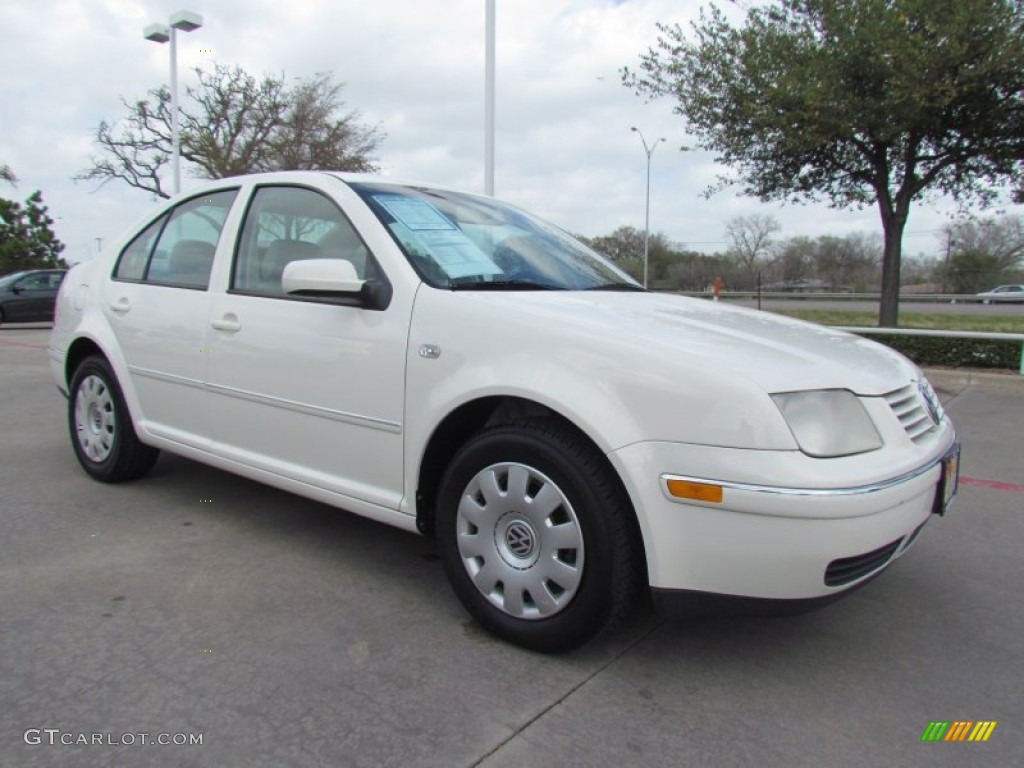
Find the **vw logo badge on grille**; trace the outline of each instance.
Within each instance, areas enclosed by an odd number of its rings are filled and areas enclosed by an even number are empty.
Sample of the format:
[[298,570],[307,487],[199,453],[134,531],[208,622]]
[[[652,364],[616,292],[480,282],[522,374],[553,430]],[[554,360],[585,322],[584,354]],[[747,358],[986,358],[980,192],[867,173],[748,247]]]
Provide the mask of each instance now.
[[506,544],[510,553],[519,558],[528,558],[534,549],[534,534],[524,523],[518,522],[513,522],[507,529],[505,534]]

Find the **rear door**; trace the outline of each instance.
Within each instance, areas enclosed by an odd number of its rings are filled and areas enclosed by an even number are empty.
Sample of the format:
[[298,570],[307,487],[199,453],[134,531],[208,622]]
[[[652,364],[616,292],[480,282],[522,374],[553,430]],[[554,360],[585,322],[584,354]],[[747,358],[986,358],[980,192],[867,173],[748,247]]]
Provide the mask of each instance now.
[[216,254],[228,259],[233,238],[220,235],[230,224],[230,211],[238,190],[230,189],[208,193],[180,203],[149,224],[122,250],[111,281],[105,283],[102,307],[122,351],[141,408],[143,425],[149,433],[199,448],[209,439],[209,415],[204,380],[209,353],[207,339],[210,294],[207,286]]

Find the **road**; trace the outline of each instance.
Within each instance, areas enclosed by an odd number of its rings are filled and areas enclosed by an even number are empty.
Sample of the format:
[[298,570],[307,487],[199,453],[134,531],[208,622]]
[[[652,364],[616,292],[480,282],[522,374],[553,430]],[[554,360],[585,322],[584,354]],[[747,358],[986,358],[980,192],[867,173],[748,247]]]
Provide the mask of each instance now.
[[[541,656],[501,643],[478,630],[449,591],[432,542],[166,454],[148,478],[116,487],[93,482],[77,466],[66,436],[64,401],[50,382],[45,355],[46,328],[2,328],[0,332],[0,697],[0,765],[16,768],[116,766],[589,766],[1011,766],[1024,754],[1024,612],[1021,543],[1024,539],[1024,382],[1011,376],[935,377],[964,442],[962,489],[952,513],[927,525],[913,549],[877,581],[823,610],[798,617],[714,619],[672,624],[642,610],[622,628],[567,656]],[[987,743],[921,743],[923,730],[935,720],[997,721]],[[150,740],[201,737],[202,744],[142,745],[140,733]]]

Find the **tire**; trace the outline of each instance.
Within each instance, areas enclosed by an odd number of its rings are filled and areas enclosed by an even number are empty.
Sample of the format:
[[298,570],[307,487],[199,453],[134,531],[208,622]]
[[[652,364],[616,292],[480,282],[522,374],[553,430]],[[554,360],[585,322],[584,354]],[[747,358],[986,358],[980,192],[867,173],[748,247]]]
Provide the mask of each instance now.
[[639,542],[629,501],[603,456],[585,438],[563,425],[545,420],[493,427],[480,432],[459,449],[446,470],[439,489],[436,526],[439,551],[453,589],[468,612],[489,632],[531,650],[552,653],[576,648],[625,615],[640,585]]
[[113,483],[136,479],[147,473],[158,458],[159,450],[140,442],[135,431],[118,382],[107,360],[94,354],[84,359],[76,369],[71,381],[68,405],[68,420],[71,442],[78,460],[88,474],[99,481]]

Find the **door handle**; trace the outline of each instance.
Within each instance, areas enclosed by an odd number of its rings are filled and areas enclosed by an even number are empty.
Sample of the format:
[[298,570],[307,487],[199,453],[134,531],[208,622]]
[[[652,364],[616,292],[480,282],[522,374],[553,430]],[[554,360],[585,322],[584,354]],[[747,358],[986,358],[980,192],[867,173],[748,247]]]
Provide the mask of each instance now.
[[229,314],[220,319],[212,322],[212,327],[217,330],[221,331],[234,333],[240,330],[241,325],[236,316],[232,314]]
[[128,312],[131,308],[131,301],[126,297],[121,297],[109,305],[111,311],[121,314]]

